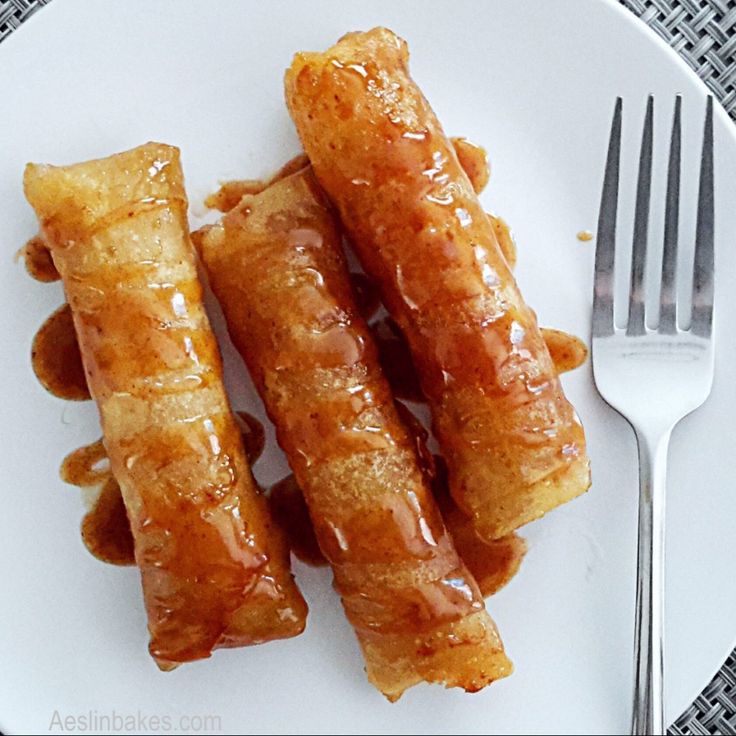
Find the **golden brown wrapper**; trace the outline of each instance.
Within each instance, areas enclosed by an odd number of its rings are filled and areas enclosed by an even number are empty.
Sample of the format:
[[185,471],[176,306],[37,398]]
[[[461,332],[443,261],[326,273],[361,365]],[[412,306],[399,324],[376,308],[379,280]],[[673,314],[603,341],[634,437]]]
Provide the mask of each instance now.
[[115,477],[120,484],[135,543],[135,557],[140,570],[151,638],[150,651],[163,668],[207,656],[217,647],[251,644],[301,633],[307,608],[290,575],[286,547],[275,531],[250,473],[239,431],[225,395],[219,351],[205,312],[186,218],[187,204],[178,149],[156,142],[108,158],[64,167],[28,164],[24,180],[26,196],[37,214],[70,305],[90,391],[99,408],[105,446]]
[[382,373],[369,329],[358,311],[341,248],[339,231],[308,168],[272,184],[257,195],[247,195],[218,224],[203,231],[196,239],[214,292],[220,301],[234,343],[243,356],[277,431],[277,436],[306,499],[321,550],[332,565],[336,586],[364,652],[369,679],[392,701],[407,688],[423,680],[474,690],[510,673],[511,667],[476,585],[454,549],[417,458],[413,439],[400,419],[388,384]]
[[589,468],[582,426],[563,392],[534,315],[521,296],[496,237],[495,227],[483,210],[452,145],[424,96],[409,75],[407,44],[388,29],[378,28],[368,32],[348,34],[324,53],[297,53],[285,77],[286,101],[316,176],[337,210],[363,267],[380,287],[384,302],[407,338],[433,415],[433,426],[448,464],[452,494],[459,506],[473,519],[477,532],[487,540],[496,539],[584,492],[589,487]]

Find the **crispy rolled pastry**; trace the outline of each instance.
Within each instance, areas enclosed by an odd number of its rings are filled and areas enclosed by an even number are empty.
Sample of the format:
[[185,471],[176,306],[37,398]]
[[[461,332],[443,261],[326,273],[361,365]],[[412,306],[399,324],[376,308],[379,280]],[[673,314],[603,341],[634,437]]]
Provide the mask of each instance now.
[[473,518],[477,532],[485,539],[496,539],[584,492],[590,484],[583,428],[565,397],[531,309],[524,302],[498,244],[494,230],[433,111],[409,75],[407,44],[389,30],[378,28],[366,33],[350,33],[324,53],[298,53],[285,77],[287,103],[315,175],[337,209],[365,270],[379,285],[386,306],[407,337],[432,411],[434,428],[449,467],[452,494],[459,506]]
[[358,312],[340,245],[340,234],[308,167],[254,195],[246,195],[237,207],[197,239],[212,287],[222,306],[234,344],[243,356],[277,430],[277,436],[306,499],[319,544],[334,571],[335,584],[364,653],[369,679],[391,700],[397,699],[405,689],[423,680],[475,691],[512,670],[494,625],[486,612],[476,583],[458,557],[418,463],[412,439],[400,419],[367,326]]
[[223,385],[220,355],[203,306],[194,251],[188,234],[187,207],[178,148],[151,143],[109,158],[66,167],[28,165],[25,175],[25,194],[36,211],[71,307],[89,389],[99,408],[105,446],[114,475],[120,484],[135,543],[135,557],[140,570],[151,638],[150,651],[162,667],[209,656],[214,648],[249,644],[296,635],[304,628],[306,606],[290,575],[285,544],[273,532],[263,498],[258,495],[245,455],[239,430],[229,406]]

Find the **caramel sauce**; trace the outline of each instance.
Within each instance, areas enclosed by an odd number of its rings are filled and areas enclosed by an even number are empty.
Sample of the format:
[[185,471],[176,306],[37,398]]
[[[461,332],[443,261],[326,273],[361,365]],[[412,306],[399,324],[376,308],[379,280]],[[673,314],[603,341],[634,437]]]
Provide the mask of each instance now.
[[50,250],[45,241],[41,235],[37,235],[27,241],[27,242],[19,252],[19,256],[23,258],[26,269],[30,276],[36,280],[42,282],[53,282],[60,279],[60,275],[53,262]]
[[64,304],[45,321],[34,337],[32,348],[32,366],[35,374],[39,381],[50,393],[59,398],[71,400],[88,400],[90,396],[72,318],[71,310],[68,304]]
[[305,153],[300,153],[289,160],[281,167],[277,171],[271,178],[267,180],[267,187],[293,174],[309,165],[309,160]]
[[421,469],[427,477],[434,478],[436,474],[435,461],[435,456],[428,450],[427,443],[429,438],[429,434],[427,430],[407,406],[399,401],[395,401],[395,405],[400,418],[405,427],[414,440],[414,444],[419,465]]
[[305,500],[292,473],[271,487],[268,498],[270,510],[275,521],[284,531],[292,552],[300,561],[313,566],[326,566],[327,562],[319,547]]
[[66,483],[80,487],[90,487],[102,485],[110,476],[109,461],[101,438],[95,442],[77,449],[66,456],[63,461],[60,470],[60,477]]
[[[423,469],[433,480],[436,497],[460,555],[477,580],[484,596],[490,595],[508,582],[518,569],[526,549],[525,541],[513,533],[489,544],[480,541],[473,532],[470,520],[453,502],[447,490],[446,468],[442,458],[434,456],[426,450],[427,431],[404,405],[396,402],[402,420],[416,440],[417,454]],[[100,486],[96,500],[82,520],[82,538],[89,551],[100,560],[117,565],[134,564],[132,535],[119,486],[104,463],[106,456],[101,440],[68,455],[62,466],[62,477],[66,482],[83,487]],[[90,398],[87,387],[69,307],[65,304],[46,321],[34,339],[33,366],[39,380],[53,395],[74,400]],[[275,520],[286,531],[292,551],[304,563],[318,566],[327,564],[318,546],[305,501],[291,474],[271,487],[269,502]],[[424,400],[405,340],[392,319],[384,318],[373,326],[384,369],[397,397],[415,401]],[[584,363],[588,349],[578,338],[558,330],[543,329],[542,333],[559,373],[570,370]],[[228,182],[206,202],[211,208],[232,209],[246,193],[256,193],[272,182],[304,166],[307,160],[301,156],[286,164],[271,180],[265,182]],[[488,168],[484,150],[462,139],[454,139],[453,145],[476,191],[480,191],[488,180]],[[43,239],[33,238],[22,250],[30,275],[41,281],[52,281],[59,278]],[[261,423],[247,412],[236,412],[250,464],[255,463],[263,452],[265,437]],[[352,274],[351,278],[361,314],[367,319],[374,315],[380,305],[377,289],[364,274]],[[506,259],[512,266],[516,259],[515,246],[507,225],[501,218],[489,216]]]
[[[518,570],[526,550],[526,542],[516,534],[511,534],[491,543],[482,542],[475,534],[470,519],[452,502],[447,485],[446,466],[441,456],[433,456],[424,449],[420,454],[423,469],[434,476],[432,486],[446,524],[461,558],[476,579],[484,597],[491,595],[508,583]],[[306,503],[294,477],[290,474],[270,488],[268,499],[271,512],[276,523],[284,530],[292,552],[300,561],[313,566],[326,566],[327,562],[318,545]],[[423,444],[428,433],[406,407],[399,403],[397,407],[410,432],[417,434],[417,444]]]
[[223,212],[228,212],[238,205],[243,196],[259,194],[271,185],[309,165],[309,160],[304,153],[297,155],[288,161],[269,178],[252,180],[233,180],[224,182],[217,191],[206,198],[204,203],[206,207]]
[[379,357],[383,370],[396,398],[417,402],[421,402],[425,400],[406,340],[393,319],[389,317],[384,317],[370,326],[379,352]]
[[486,186],[490,177],[490,167],[485,149],[463,137],[453,137],[450,140],[458,158],[460,165],[467,175],[476,194],[480,194]]
[[207,208],[217,210],[221,212],[227,212],[235,207],[246,194],[257,194],[264,190],[266,185],[263,180],[233,180],[222,183],[219,189],[215,192],[207,196],[204,203]]
[[434,455],[435,474],[432,483],[432,488],[447,527],[452,537],[459,555],[476,580],[483,596],[487,597],[495,593],[508,583],[518,571],[527,549],[526,541],[514,532],[491,542],[484,542],[475,533],[471,519],[457,507],[449,492],[446,463],[440,455]]
[[60,471],[60,476],[65,482],[84,488],[92,488],[97,487],[98,491],[90,508],[83,518],[81,526],[82,539],[89,552],[101,561],[116,565],[130,565],[135,564],[132,533],[118,483],[112,475],[101,438],[92,444],[79,448],[71,453],[64,459]]
[[[67,455],[61,465],[60,476],[64,482],[83,488],[99,489],[91,506],[83,518],[81,526],[82,540],[91,554],[102,561],[116,565],[131,565],[135,563],[133,537],[119,485],[112,475],[102,439],[89,445],[81,447]],[[255,463],[262,454],[265,443],[265,434],[261,422],[246,411],[237,411],[235,415],[241,431],[247,457],[251,464]]]
[[381,306],[381,301],[379,292],[373,281],[369,279],[367,275],[358,272],[350,273],[350,278],[359,312],[363,318],[367,321],[372,318]]
[[[385,317],[371,325],[383,369],[396,398],[416,402],[426,402],[420,386],[419,378],[412,361],[408,346],[398,327],[390,317]],[[579,338],[563,331],[542,327],[541,332],[558,374],[569,372],[583,365],[587,359],[588,349],[584,342]]]
[[515,532],[488,543],[482,542],[472,529],[472,525],[466,516],[460,531],[459,525],[454,525],[452,532],[459,554],[475,578],[484,598],[493,595],[506,585],[517,574],[527,550],[527,542]]
[[104,484],[93,507],[83,518],[81,526],[81,534],[83,542],[91,554],[103,562],[116,565],[135,565],[133,537],[119,485],[111,475]]
[[251,466],[255,464],[262,454],[265,446],[265,432],[262,423],[254,416],[245,411],[240,410],[235,412],[235,416],[241,432],[246,455]]
[[584,342],[579,338],[563,331],[547,328],[541,328],[541,332],[557,371],[560,374],[573,370],[584,364],[588,356],[588,349]]
[[583,242],[587,242],[592,240],[594,238],[594,234],[588,230],[584,230],[577,233],[577,239]]
[[489,213],[488,216],[494,231],[499,246],[508,265],[512,270],[515,266],[517,261],[517,250],[514,238],[508,225],[504,219]]
[[445,524],[453,540],[457,552],[476,580],[483,596],[488,597],[507,584],[516,573],[526,552],[526,543],[517,533],[512,533],[491,542],[484,542],[475,533],[471,519],[457,507],[449,492],[446,462],[443,457],[431,453],[427,448],[428,431],[407,407],[400,402],[395,403],[403,423],[414,439],[420,466],[431,482],[432,490],[441,512]]

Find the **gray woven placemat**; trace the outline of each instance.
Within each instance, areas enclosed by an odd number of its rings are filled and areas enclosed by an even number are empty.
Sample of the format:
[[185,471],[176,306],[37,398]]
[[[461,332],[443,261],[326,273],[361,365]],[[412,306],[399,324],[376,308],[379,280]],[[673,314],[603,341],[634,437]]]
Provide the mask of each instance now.
[[10,34],[38,9],[49,2],[51,0],[0,0],[0,41]]
[[[673,46],[713,91],[729,113],[736,119],[736,0],[619,0]],[[668,731],[672,734],[736,734],[736,651],[734,651],[719,672],[692,705]],[[0,42],[37,10],[51,0],[0,0]]]
[[708,85],[732,117],[736,118],[736,2],[732,0],[618,0],[642,19],[672,46]]

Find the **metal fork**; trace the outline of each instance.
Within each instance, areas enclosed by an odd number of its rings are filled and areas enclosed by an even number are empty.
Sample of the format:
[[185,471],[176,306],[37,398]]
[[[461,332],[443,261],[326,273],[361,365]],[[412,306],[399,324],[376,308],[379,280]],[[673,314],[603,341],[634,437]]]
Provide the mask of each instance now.
[[602,397],[630,423],[637,436],[640,474],[636,613],[635,626],[635,678],[633,698],[632,734],[664,734],[664,666],[663,649],[665,486],[668,445],[674,425],[704,402],[712,387],[714,351],[713,335],[714,251],[713,99],[707,100],[700,172],[691,310],[688,316],[678,300],[676,289],[681,145],[681,98],[676,97],[671,137],[664,216],[664,246],[662,255],[659,323],[656,329],[648,328],[644,281],[650,208],[653,137],[653,98],[649,96],[642,137],[634,218],[633,248],[627,324],[623,328],[614,324],[614,272],[622,117],[622,98],[617,99],[612,123],[599,217],[595,267],[592,331],[592,360],[595,383]]

